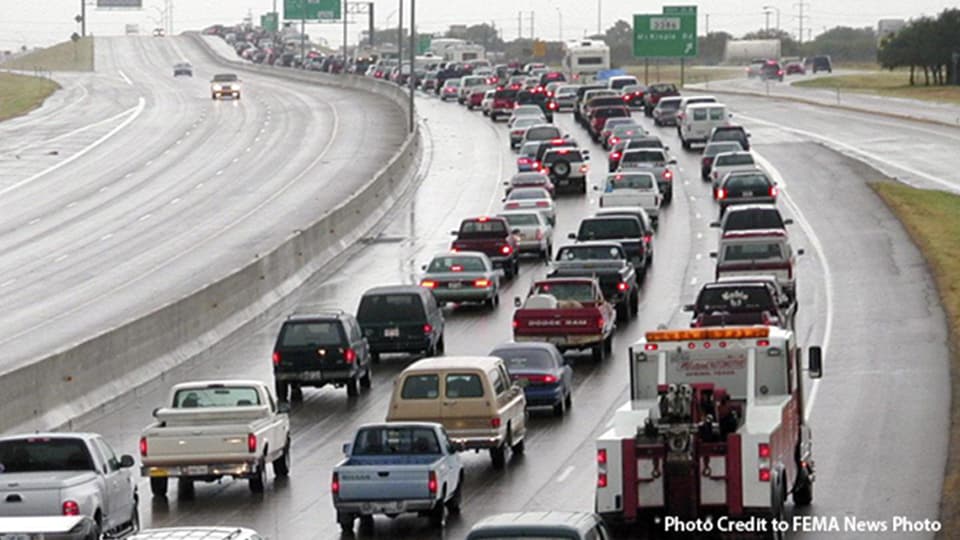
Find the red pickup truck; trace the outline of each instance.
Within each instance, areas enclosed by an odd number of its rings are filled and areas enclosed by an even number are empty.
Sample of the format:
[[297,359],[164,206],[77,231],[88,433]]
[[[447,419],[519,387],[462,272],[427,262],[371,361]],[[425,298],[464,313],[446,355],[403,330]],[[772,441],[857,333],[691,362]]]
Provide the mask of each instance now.
[[511,229],[505,217],[482,216],[463,220],[458,230],[450,233],[457,238],[452,244],[451,249],[456,252],[472,251],[485,253],[495,266],[503,269],[506,279],[512,279],[519,271],[519,259],[518,238],[519,230]]
[[513,317],[513,332],[515,342],[534,341],[544,341],[554,344],[562,351],[591,349],[594,360],[601,361],[612,351],[613,333],[615,329],[616,309],[604,297],[599,284],[595,278],[551,278],[534,282],[526,301],[515,297],[516,310]]
[[490,119],[495,122],[499,117],[504,116],[510,117],[516,105],[517,97],[519,90],[511,88],[498,88],[494,95],[489,116]]

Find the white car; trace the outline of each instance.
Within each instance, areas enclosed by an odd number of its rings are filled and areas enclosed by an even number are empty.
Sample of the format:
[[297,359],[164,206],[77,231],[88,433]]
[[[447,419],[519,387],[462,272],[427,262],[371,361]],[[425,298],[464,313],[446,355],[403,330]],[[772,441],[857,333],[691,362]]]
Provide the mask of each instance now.
[[750,152],[741,151],[739,152],[726,152],[717,154],[712,163],[711,168],[710,177],[714,193],[728,173],[736,171],[752,171],[760,168]]
[[486,77],[469,75],[461,77],[460,81],[458,97],[458,103],[462,105],[465,103],[475,86],[481,86],[486,84]]
[[[652,172],[619,172],[607,176],[600,200],[600,208],[628,206],[643,208],[653,221],[657,221],[662,198],[656,178]],[[599,190],[599,186],[595,186],[595,190]]]
[[503,199],[503,210],[507,211],[511,210],[530,209],[538,211],[547,221],[550,225],[555,225],[556,221],[556,210],[554,202],[547,190],[543,188],[529,187],[531,188],[519,188],[513,189],[507,197]]
[[239,100],[241,95],[241,88],[240,81],[237,75],[230,73],[224,73],[222,74],[216,74],[211,81],[210,85],[211,95],[211,99],[216,100],[225,96],[229,96]]
[[495,92],[497,91],[494,89],[492,89],[485,91],[483,99],[481,102],[481,110],[484,116],[489,116],[492,106]]
[[536,252],[544,261],[548,261],[552,258],[553,242],[553,227],[540,212],[531,210],[510,210],[501,212],[497,215],[505,218],[512,230],[519,231],[515,235],[518,240],[518,249],[522,252]]
[[546,119],[544,114],[540,107],[535,105],[522,105],[514,109],[507,123],[508,127],[517,119],[521,117],[533,117],[540,118],[543,123],[546,123]]
[[525,117],[520,117],[510,124],[509,129],[509,138],[510,148],[514,149],[520,146],[528,129],[532,127],[541,125],[543,121],[539,118],[530,116],[523,116]]

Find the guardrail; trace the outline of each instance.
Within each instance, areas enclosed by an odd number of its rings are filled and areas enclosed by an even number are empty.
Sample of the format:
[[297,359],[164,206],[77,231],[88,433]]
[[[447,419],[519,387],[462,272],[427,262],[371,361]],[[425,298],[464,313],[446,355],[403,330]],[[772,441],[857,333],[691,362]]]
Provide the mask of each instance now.
[[[421,133],[417,127],[410,133],[392,159],[348,199],[318,218],[310,227],[294,233],[272,251],[226,273],[222,279],[201,286],[192,293],[154,311],[19,368],[0,373],[0,394],[3,404],[0,425],[1,431],[32,431],[70,427],[72,420],[144,385],[211,347],[298,288],[336,257],[375,228],[413,185],[422,155]],[[399,87],[362,77],[314,73],[240,64],[221,58],[198,37],[194,37],[216,61],[243,70],[372,93],[387,97],[405,109],[407,96]]]

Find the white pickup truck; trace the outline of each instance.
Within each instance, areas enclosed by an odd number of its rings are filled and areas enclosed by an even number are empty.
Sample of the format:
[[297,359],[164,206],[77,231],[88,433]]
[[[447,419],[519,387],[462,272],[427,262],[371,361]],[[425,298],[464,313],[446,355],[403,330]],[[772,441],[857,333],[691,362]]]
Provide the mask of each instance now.
[[287,477],[290,467],[290,428],[286,405],[278,404],[267,384],[257,381],[226,380],[182,383],[172,387],[167,406],[154,410],[156,422],[144,428],[139,445],[143,476],[149,477],[153,496],[166,496],[169,478],[178,477],[178,491],[181,497],[192,497],[194,481],[214,482],[225,476],[248,479],[250,490],[258,494],[264,490],[267,464],[271,462],[276,476]]
[[[643,208],[654,223],[658,221],[660,206],[663,199],[655,176],[652,172],[620,172],[609,174],[605,181],[599,203],[601,208],[632,206]],[[595,190],[600,190],[600,186],[595,186]]]
[[135,462],[132,456],[124,455],[118,458],[108,443],[100,435],[88,433],[38,433],[0,438],[0,517],[32,516],[87,516],[95,522],[95,534],[91,538],[99,538],[101,533],[120,535],[139,530],[138,495],[132,471]]

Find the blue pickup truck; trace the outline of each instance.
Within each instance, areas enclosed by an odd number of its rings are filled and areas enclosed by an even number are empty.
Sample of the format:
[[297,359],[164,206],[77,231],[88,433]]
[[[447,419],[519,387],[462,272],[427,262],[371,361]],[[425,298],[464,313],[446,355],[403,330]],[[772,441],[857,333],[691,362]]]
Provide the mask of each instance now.
[[334,468],[331,487],[338,522],[345,533],[352,533],[355,519],[360,518],[361,528],[369,530],[373,525],[373,515],[382,514],[392,518],[404,513],[415,513],[430,520],[431,525],[438,528],[444,525],[446,511],[459,512],[464,474],[458,452],[463,448],[450,441],[441,424],[422,422],[390,422],[377,424],[368,424],[359,428],[352,443],[345,443],[343,450],[346,458]]

